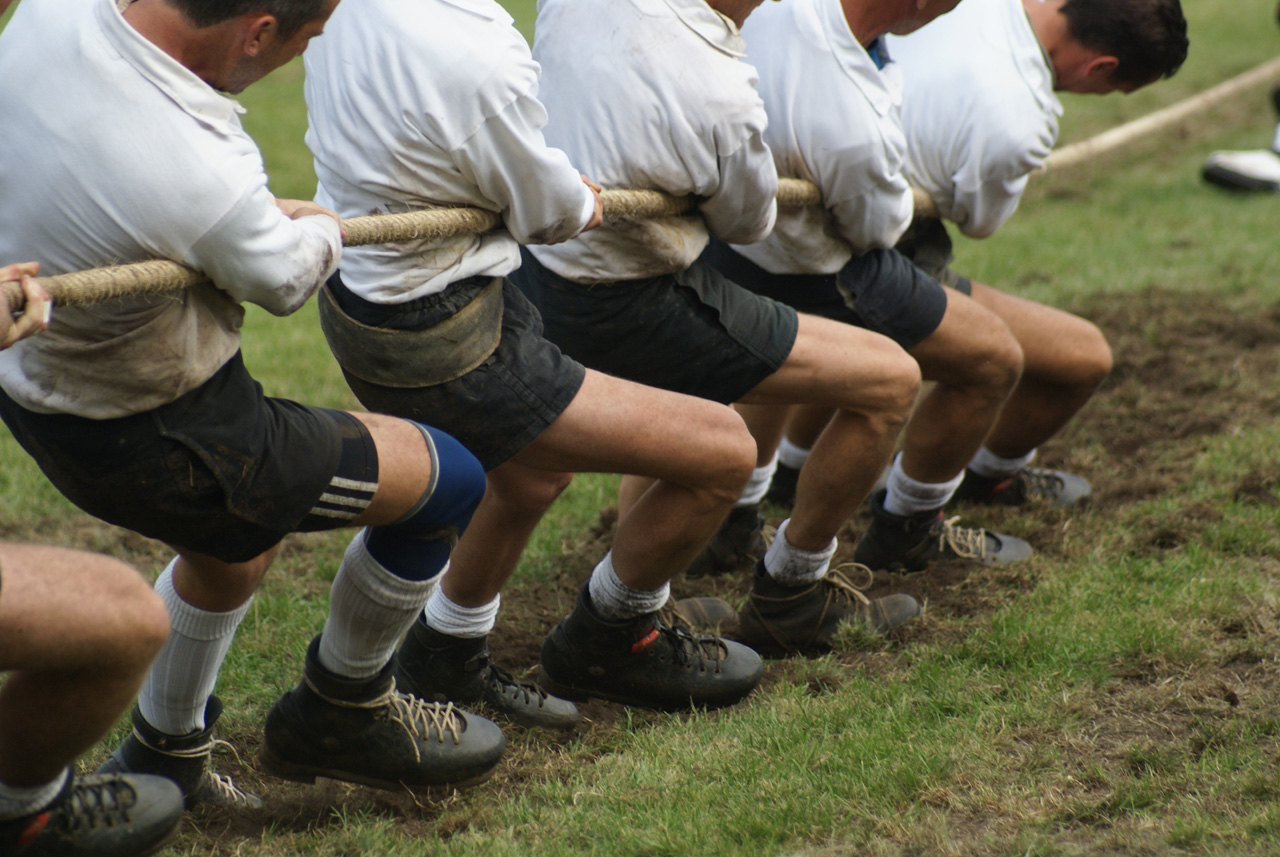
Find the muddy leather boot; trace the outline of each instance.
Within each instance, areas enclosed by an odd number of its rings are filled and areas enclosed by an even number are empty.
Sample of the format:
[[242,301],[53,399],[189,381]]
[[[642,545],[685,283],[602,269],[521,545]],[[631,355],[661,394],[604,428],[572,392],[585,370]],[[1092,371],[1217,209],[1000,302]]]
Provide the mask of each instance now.
[[833,638],[841,623],[858,622],[873,634],[885,634],[921,614],[919,604],[910,595],[898,593],[870,601],[839,572],[830,571],[818,581],[797,586],[784,585],[769,577],[762,560],[756,566],[752,590],[746,603],[740,612],[736,638],[761,651],[772,654],[823,652],[830,649]]
[[435,631],[427,625],[423,616],[419,615],[406,637],[397,655],[394,676],[399,690],[427,701],[452,702],[467,705],[483,704],[522,725],[556,729],[573,729],[579,718],[577,708],[570,702],[548,694],[534,683],[518,681],[508,672],[492,663],[486,638],[457,638]]
[[204,729],[184,736],[172,736],[160,732],[146,722],[136,704],[131,715],[133,732],[98,769],[99,774],[132,772],[159,775],[174,781],[181,788],[187,808],[204,805],[256,810],[263,805],[260,799],[237,788],[229,777],[215,773],[209,768],[214,744],[214,727],[222,712],[222,703],[218,697],[212,695],[206,704]]
[[954,502],[965,502],[984,505],[1020,506],[1032,502],[1043,502],[1059,507],[1070,507],[1085,501],[1091,494],[1091,485],[1082,477],[1063,471],[1025,467],[1012,476],[999,478],[983,477],[967,469],[963,481],[952,498]]
[[394,659],[372,679],[347,679],[331,673],[318,663],[319,636],[309,646],[303,679],[296,688],[282,695],[270,711],[265,724],[260,762],[268,772],[285,779],[311,784],[319,776],[387,789],[447,787],[463,787],[487,780],[505,750],[505,739],[495,723],[447,704],[430,703],[397,691],[392,674]]
[[152,854],[164,846],[176,831],[184,809],[182,792],[176,783],[163,777],[139,774],[112,773],[69,777],[60,793],[50,806],[29,816],[0,822],[0,854],[28,857],[140,857]]
[[947,519],[941,509],[904,516],[894,515],[884,509],[885,491],[878,491],[871,496],[872,522],[855,547],[854,561],[872,569],[909,572],[922,571],[935,559],[960,558],[973,560],[988,564],[1005,564],[1026,559],[1034,552],[1028,543],[1015,537],[991,532],[981,528],[962,528],[955,525],[955,518]]
[[717,576],[733,573],[764,554],[765,546],[762,534],[763,520],[760,516],[758,503],[747,506],[733,507],[726,518],[709,543],[695,558],[686,571],[686,576],[690,578]]
[[586,586],[580,590],[577,606],[544,640],[541,658],[545,688],[565,698],[580,700],[595,697],[639,707],[667,710],[722,707],[738,702],[752,690],[763,675],[763,662],[751,648],[713,636],[668,627],[654,613],[619,621],[604,620],[594,612]]

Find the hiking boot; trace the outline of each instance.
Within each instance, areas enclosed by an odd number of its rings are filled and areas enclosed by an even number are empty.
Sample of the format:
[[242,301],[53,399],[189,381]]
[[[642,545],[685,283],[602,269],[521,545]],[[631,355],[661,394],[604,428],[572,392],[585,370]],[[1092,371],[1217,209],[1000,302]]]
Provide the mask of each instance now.
[[713,596],[699,596],[681,599],[667,604],[659,614],[662,621],[672,627],[707,633],[728,633],[732,638],[738,622],[738,611],[724,599]]
[[831,648],[833,638],[841,623],[858,622],[873,634],[883,635],[921,614],[921,608],[914,598],[907,594],[897,593],[870,601],[839,571],[832,570],[819,580],[798,586],[785,585],[773,579],[760,561],[756,566],[752,589],[746,604],[740,612],[736,638],[766,653],[821,652]]
[[60,794],[49,807],[35,814],[0,823],[0,853],[22,857],[139,857],[152,854],[164,846],[176,831],[183,811],[183,795],[177,784],[163,777],[117,773],[69,777]]
[[210,768],[212,750],[217,742],[213,735],[214,727],[222,712],[222,703],[218,697],[212,695],[206,703],[204,729],[182,736],[172,736],[160,732],[144,720],[138,707],[134,707],[131,716],[133,731],[98,769],[97,773],[139,773],[160,775],[176,782],[182,791],[186,808],[204,805],[243,809],[258,809],[263,805],[260,799],[237,788],[230,777],[214,773]]
[[659,620],[656,613],[615,621],[602,619],[594,612],[585,584],[580,592],[576,608],[544,640],[541,657],[546,687],[558,695],[581,701],[594,696],[632,706],[676,711],[693,707],[717,708],[733,704],[745,697],[763,676],[763,661],[747,647],[713,636],[670,627]]
[[762,531],[764,521],[759,514],[759,503],[746,506],[733,507],[712,539],[686,570],[686,577],[693,578],[724,575],[736,571],[750,561],[763,555],[765,547]]
[[1037,501],[1046,502],[1059,507],[1070,507],[1082,502],[1091,495],[1091,486],[1084,478],[1063,471],[1026,467],[1011,476],[995,478],[981,476],[968,469],[963,481],[953,496],[954,501],[988,505],[1018,506]]
[[514,721],[525,725],[555,729],[572,729],[578,722],[578,710],[571,702],[549,695],[534,683],[518,681],[507,671],[492,663],[486,638],[455,638],[431,629],[421,614],[409,631],[397,655],[394,675],[398,690],[428,701],[453,702],[470,705],[482,703]]
[[794,505],[796,491],[800,470],[783,464],[779,461],[764,499],[769,502],[789,509]]
[[894,515],[883,508],[886,492],[880,491],[871,496],[873,520],[855,548],[854,561],[872,569],[909,572],[922,571],[935,559],[946,558],[972,559],[987,564],[1005,564],[1026,559],[1033,553],[1030,545],[1017,537],[994,533],[981,528],[962,528],[955,525],[959,517],[945,518],[941,509],[904,516]]
[[404,788],[463,787],[487,780],[503,753],[506,741],[498,727],[488,720],[453,707],[452,703],[430,703],[396,690],[393,675],[394,658],[372,679],[346,679],[327,671],[318,662],[319,640],[317,636],[309,647],[302,681],[278,700],[266,718],[260,759],[264,768],[277,777],[310,784],[319,776],[391,790]]

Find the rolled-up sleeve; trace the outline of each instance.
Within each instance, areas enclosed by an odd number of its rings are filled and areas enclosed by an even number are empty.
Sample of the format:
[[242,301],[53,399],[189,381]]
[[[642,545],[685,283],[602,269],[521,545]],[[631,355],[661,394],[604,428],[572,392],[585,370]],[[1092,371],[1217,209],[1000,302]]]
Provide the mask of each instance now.
[[721,240],[734,244],[750,244],[761,240],[769,235],[776,221],[778,178],[772,154],[764,141],[762,133],[753,132],[731,154],[719,154],[718,172],[720,179],[717,189],[701,202],[699,207],[710,233]]

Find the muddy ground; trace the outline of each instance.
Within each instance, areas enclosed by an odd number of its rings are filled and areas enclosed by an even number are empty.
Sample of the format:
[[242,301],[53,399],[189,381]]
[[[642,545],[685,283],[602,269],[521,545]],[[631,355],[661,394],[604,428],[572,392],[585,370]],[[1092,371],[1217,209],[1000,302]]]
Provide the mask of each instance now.
[[[1091,535],[1102,531],[1109,517],[1136,502],[1186,484],[1206,440],[1227,430],[1272,423],[1280,412],[1280,307],[1153,290],[1134,295],[1098,296],[1071,308],[1100,324],[1116,354],[1115,370],[1095,399],[1069,428],[1042,449],[1037,464],[1080,472],[1096,486],[1090,507],[1079,515],[1049,509],[1030,523],[1022,511],[984,511],[980,523],[997,531],[1007,519],[1045,555],[1066,557],[1089,547]],[[1194,742],[1206,707],[1228,709],[1238,704],[1240,687],[1274,700],[1279,683],[1274,664],[1246,657],[1193,676],[1134,675],[1094,712],[1095,739],[1070,749],[1079,770],[1135,764],[1123,750],[1149,734],[1154,741]],[[265,778],[254,768],[226,755],[218,763],[247,789],[272,795],[268,811],[259,817],[206,813],[185,824],[183,850],[195,853],[243,853],[264,830],[312,829],[342,822],[332,805],[398,818],[408,834],[449,835],[439,824],[443,808],[467,807],[467,798],[420,799],[331,784],[312,789]],[[533,673],[543,635],[572,605],[577,588],[608,544],[614,510],[603,510],[598,528],[568,543],[555,581],[533,587],[512,587],[504,596],[504,610],[492,641],[497,658],[516,673]],[[899,632],[898,641],[946,643],[946,617],[982,617],[1036,584],[1035,576],[1017,568],[976,573],[963,563],[945,563],[929,574],[905,576],[878,573],[868,595],[905,590],[927,605],[926,617]],[[624,714],[619,706],[596,702],[583,706],[584,720],[572,752],[546,752],[571,739],[510,729],[512,750],[488,788],[511,792],[532,778],[555,776],[559,766],[580,764],[608,748]],[[1149,522],[1134,550],[1141,552],[1175,551],[1220,515],[1214,508],[1191,506],[1180,518]],[[1250,502],[1277,505],[1280,455],[1276,463],[1241,482],[1236,494]],[[746,592],[746,576],[674,582],[676,594],[713,594],[739,600]],[[151,560],[152,546],[105,527],[100,540]],[[850,557],[866,513],[849,522],[837,561]],[[259,736],[249,733],[225,735],[249,761]],[[883,654],[850,651],[842,657],[870,669]],[[795,668],[786,660],[771,662],[765,681],[777,681]],[[449,812],[450,825],[467,825],[470,812]],[[839,669],[810,682],[840,684]],[[1088,804],[1090,785],[1084,776],[1079,797]],[[973,819],[975,836],[982,834],[988,821]],[[1172,693],[1179,703],[1171,707],[1160,701]],[[959,510],[976,523],[972,510]]]

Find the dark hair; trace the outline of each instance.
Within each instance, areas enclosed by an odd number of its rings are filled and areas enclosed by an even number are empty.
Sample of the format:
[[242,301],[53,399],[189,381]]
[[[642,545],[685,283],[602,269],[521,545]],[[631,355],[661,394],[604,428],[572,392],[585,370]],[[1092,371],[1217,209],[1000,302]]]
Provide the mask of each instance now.
[[1185,60],[1188,46],[1185,21],[1179,0],[1066,0],[1060,11],[1066,17],[1071,36],[1086,47],[1117,58],[1120,62],[1111,76],[1116,84],[1146,85],[1162,77],[1171,77]]
[[259,12],[271,15],[277,19],[280,36],[290,38],[306,24],[321,17],[325,9],[325,0],[166,0],[169,4],[181,11],[184,17],[194,26],[200,28],[211,26],[248,13]]

